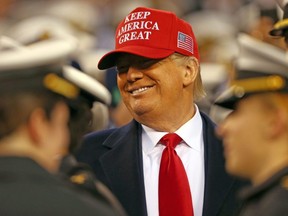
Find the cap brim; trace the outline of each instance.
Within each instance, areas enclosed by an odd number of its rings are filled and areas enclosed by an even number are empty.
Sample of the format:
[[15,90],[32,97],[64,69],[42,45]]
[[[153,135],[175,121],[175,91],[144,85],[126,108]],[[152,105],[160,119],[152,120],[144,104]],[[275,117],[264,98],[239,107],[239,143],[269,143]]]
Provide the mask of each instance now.
[[168,49],[164,49],[154,48],[142,46],[136,45],[138,46],[126,46],[122,48],[119,48],[104,55],[100,60],[98,64],[98,68],[101,70],[110,68],[115,66],[118,58],[121,53],[127,53],[144,57],[154,59],[158,59],[167,57],[175,52],[175,51]]
[[215,101],[215,104],[222,107],[230,109],[234,109],[235,105],[242,97],[237,97],[234,92],[235,88],[234,85],[223,92],[219,96]]
[[73,67],[68,65],[63,67],[63,74],[64,78],[76,85],[78,87],[83,91],[91,95],[93,101],[90,102],[98,101],[107,105],[111,105],[111,95],[107,88],[98,81],[95,79]]
[[239,98],[234,97],[230,97],[230,98],[225,99],[227,100],[220,101],[216,101],[215,104],[219,106],[224,108],[233,110],[235,108],[235,104],[239,101]]
[[269,30],[269,33],[271,36],[279,37],[283,37],[284,35],[284,28],[280,28],[276,29],[272,29],[270,32]]

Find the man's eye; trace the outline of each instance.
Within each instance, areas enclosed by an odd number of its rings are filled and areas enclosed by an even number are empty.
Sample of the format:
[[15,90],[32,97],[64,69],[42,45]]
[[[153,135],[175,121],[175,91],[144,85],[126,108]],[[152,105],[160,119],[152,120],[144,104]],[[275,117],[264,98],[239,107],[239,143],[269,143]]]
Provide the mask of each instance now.
[[134,62],[131,64],[127,63],[123,64],[123,63],[116,65],[116,70],[117,68],[118,73],[127,73],[130,67],[133,67],[141,70],[142,69],[147,69],[151,67],[153,65],[157,63],[163,59],[139,59],[137,60],[133,60],[135,61],[130,60],[130,62]]
[[129,68],[128,64],[127,66],[117,66],[116,68],[118,73],[127,73],[129,69]]
[[140,61],[142,62],[138,64],[138,67],[142,69],[145,69],[150,67],[156,63],[158,62],[158,60],[154,60],[148,59],[150,60],[146,60]]
[[141,69],[147,69],[149,68],[153,65],[161,61],[163,59],[146,59],[142,61],[137,64],[138,68]]

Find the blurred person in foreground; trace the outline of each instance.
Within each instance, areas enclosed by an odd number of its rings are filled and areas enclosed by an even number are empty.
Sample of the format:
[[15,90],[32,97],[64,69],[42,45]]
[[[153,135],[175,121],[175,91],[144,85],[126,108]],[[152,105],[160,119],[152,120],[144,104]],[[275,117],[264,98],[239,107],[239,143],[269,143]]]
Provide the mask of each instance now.
[[[116,66],[118,71],[117,82],[123,100],[134,119],[123,127],[92,133],[86,136],[77,156],[78,160],[90,165],[100,180],[107,185],[116,196],[126,210],[129,215],[143,216],[147,215],[200,216],[232,216],[240,206],[233,194],[239,188],[240,183],[226,173],[224,167],[224,158],[222,154],[222,144],[216,137],[214,133],[214,123],[204,114],[200,112],[194,101],[201,98],[204,94],[200,74],[198,47],[191,26],[171,12],[142,7],[139,7],[130,12],[118,26],[115,37],[116,49],[103,56],[98,65],[99,69],[105,69]],[[173,159],[179,168],[171,169],[165,173],[167,158]],[[169,171],[177,172],[181,170],[181,177]],[[178,145],[173,149],[171,142]],[[175,185],[170,185],[171,181],[175,181]]]
[[[25,47],[8,38],[2,37],[0,45],[0,89],[0,116],[1,120],[0,125],[0,192],[0,214],[6,216],[25,215],[29,216],[38,215],[103,215],[119,215],[108,203],[93,197],[85,191],[56,176],[63,157],[69,153],[70,136],[75,137],[75,135],[70,134],[73,112],[79,112],[79,106],[80,94],[89,94],[89,88],[85,87],[81,81],[74,82],[83,78],[81,72],[69,66],[65,66],[68,57],[75,49],[77,43],[72,39],[55,38],[51,40],[44,41]],[[91,94],[93,98],[93,89]]]
[[225,156],[226,160],[225,166],[227,171],[231,174],[251,181],[252,186],[241,190],[239,194],[244,203],[239,215],[244,216],[253,216],[257,215],[266,216],[279,216],[288,215],[288,115],[288,62],[285,51],[268,43],[265,43],[248,35],[242,34],[239,37],[240,53],[236,60],[235,66],[236,74],[236,78],[233,82],[231,87],[220,96],[215,103],[221,106],[233,110],[223,121],[217,129],[217,134],[223,139]]

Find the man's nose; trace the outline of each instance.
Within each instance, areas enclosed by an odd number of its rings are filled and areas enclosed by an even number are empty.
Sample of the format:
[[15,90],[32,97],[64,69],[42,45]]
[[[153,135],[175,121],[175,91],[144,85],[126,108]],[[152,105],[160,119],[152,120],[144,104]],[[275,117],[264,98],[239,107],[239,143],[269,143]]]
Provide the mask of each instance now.
[[140,70],[132,66],[130,66],[127,72],[127,80],[131,82],[133,82],[137,80],[142,78],[143,76],[143,72]]

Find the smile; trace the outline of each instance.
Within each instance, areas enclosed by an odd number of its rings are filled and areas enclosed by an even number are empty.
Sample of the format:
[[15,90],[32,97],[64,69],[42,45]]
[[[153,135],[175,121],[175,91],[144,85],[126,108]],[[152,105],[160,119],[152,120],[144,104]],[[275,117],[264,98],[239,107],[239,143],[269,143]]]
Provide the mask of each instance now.
[[151,88],[152,87],[144,87],[137,89],[129,92],[132,94],[136,94],[141,93]]

